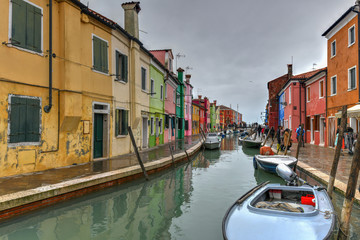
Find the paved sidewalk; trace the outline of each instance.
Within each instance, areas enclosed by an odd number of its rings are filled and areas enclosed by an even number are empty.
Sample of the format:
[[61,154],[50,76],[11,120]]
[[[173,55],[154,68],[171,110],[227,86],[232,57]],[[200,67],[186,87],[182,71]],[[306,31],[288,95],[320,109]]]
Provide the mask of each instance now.
[[[81,178],[111,171],[139,165],[136,155],[134,153],[130,154],[122,155],[121,156],[107,160],[92,161],[87,163],[54,169],[38,172],[7,177],[0,178],[0,197],[4,195],[51,185],[67,181]],[[143,163],[151,162],[171,155],[170,152],[169,145],[171,145],[173,150],[173,154],[184,153],[184,149],[188,149],[197,144],[200,140],[200,135],[194,135],[196,136],[186,137],[182,140],[178,140],[169,144],[166,144],[142,151],[140,153]]]

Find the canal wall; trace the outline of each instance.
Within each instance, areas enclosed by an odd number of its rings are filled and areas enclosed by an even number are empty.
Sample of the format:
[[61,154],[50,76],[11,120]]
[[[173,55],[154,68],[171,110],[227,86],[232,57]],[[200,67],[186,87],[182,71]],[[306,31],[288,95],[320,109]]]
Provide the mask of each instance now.
[[[85,194],[103,189],[144,177],[141,167],[137,165],[107,172],[61,182],[56,184],[49,185],[27,190],[0,196],[0,220],[4,220],[14,216],[18,215],[63,201],[73,198],[81,196]],[[154,161],[148,162],[144,164],[146,170],[149,175],[162,171],[172,166],[174,161],[174,163],[178,163],[184,161],[189,161],[187,155],[190,157],[199,151],[203,143],[203,139],[199,142],[182,153],[178,153],[173,155],[174,160],[169,156]]]

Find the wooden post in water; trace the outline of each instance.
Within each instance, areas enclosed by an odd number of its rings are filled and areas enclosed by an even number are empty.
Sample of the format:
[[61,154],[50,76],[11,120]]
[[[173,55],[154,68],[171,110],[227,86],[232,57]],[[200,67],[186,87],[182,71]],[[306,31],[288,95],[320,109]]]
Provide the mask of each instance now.
[[349,178],[345,195],[345,197],[341,214],[339,234],[338,235],[338,239],[344,240],[348,238],[351,213],[355,195],[357,182],[360,169],[360,134],[358,134],[357,140],[350,170]]
[[175,164],[172,150],[171,144],[169,144],[169,147],[172,160],[173,166],[175,166]]
[[335,149],[335,153],[333,162],[332,167],[330,173],[329,181],[327,191],[329,196],[332,198],[333,189],[334,187],[334,183],[336,178],[336,174],[339,160],[342,146],[343,137],[345,128],[346,128],[347,114],[347,106],[343,106],[341,112],[342,110],[341,122],[339,131],[338,135],[337,144]]
[[285,150],[284,155],[286,155],[288,150],[288,146],[291,140],[292,132],[293,131],[290,131],[288,139],[285,145]]
[[265,145],[269,137],[271,129],[273,129],[273,126],[268,132],[268,133],[263,144],[262,145],[262,146],[266,146]]
[[149,181],[149,178],[145,168],[142,161],[139,153],[138,150],[135,140],[132,130],[130,126],[128,126],[128,130],[133,146],[138,160],[144,175],[147,181],[148,179]]
[[271,149],[275,140],[276,138],[277,140],[277,133],[278,135],[277,130],[273,139],[272,138],[272,143],[271,143],[270,147]]
[[184,152],[185,151],[188,161],[190,161],[189,155],[188,154],[185,148]]

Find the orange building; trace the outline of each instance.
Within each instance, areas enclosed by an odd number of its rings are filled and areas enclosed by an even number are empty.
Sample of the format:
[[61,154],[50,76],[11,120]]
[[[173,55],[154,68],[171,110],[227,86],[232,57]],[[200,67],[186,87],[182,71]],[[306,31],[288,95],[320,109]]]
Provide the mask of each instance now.
[[[359,77],[358,62],[359,58],[358,51],[358,15],[354,12],[352,6],[333,24],[321,35],[327,38],[327,63],[328,67],[327,80],[327,88],[326,92],[327,96],[327,124],[328,140],[329,146],[334,146],[336,135],[336,131],[338,124],[335,114],[345,105],[349,108],[359,102]],[[358,132],[358,121],[354,118],[349,118],[348,120],[349,126],[353,128],[355,132]]]

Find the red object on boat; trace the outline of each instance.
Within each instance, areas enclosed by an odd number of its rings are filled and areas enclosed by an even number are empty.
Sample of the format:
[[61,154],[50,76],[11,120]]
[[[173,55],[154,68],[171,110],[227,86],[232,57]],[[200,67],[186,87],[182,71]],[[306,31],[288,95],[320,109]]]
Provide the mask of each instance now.
[[301,204],[307,205],[311,205],[315,207],[316,203],[315,205],[315,199],[314,195],[308,194],[306,196],[302,196],[301,199]]
[[260,155],[274,155],[274,153],[270,147],[268,146],[264,146],[260,148]]

